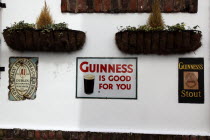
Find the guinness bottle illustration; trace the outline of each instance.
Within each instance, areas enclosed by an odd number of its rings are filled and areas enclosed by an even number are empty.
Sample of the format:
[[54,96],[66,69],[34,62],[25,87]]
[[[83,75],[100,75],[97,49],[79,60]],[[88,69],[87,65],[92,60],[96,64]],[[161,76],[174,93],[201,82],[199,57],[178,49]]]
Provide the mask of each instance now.
[[84,77],[84,92],[87,94],[92,94],[94,91],[94,86],[95,76],[90,74],[86,75]]

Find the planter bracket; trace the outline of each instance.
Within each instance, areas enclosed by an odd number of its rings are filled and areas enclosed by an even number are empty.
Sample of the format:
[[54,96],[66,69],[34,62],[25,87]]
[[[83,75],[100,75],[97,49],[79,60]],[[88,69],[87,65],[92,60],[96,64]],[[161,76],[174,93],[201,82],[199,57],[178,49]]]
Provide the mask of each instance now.
[[[0,67],[0,72],[4,72],[5,71],[5,67]],[[1,80],[1,76],[0,74],[0,78]]]
[[6,4],[5,3],[1,3],[0,1],[0,8],[6,8]]
[[5,67],[0,67],[0,72],[4,72],[5,71]]

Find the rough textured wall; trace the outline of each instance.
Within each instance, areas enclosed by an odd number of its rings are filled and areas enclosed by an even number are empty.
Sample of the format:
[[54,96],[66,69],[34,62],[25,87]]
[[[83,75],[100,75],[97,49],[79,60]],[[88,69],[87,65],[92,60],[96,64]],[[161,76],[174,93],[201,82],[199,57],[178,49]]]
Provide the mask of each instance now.
[[[62,12],[79,13],[136,13],[151,12],[151,8],[152,2],[154,0],[60,0],[62,1],[61,8]],[[161,8],[162,12],[169,13],[182,12],[197,13],[198,9],[198,0],[160,0],[161,4]]]
[[210,137],[200,136],[195,136],[167,135],[155,135],[149,134],[151,135],[145,134],[141,134],[121,133],[101,133],[81,132],[75,132],[57,131],[53,131],[25,130],[13,129],[10,129],[6,130],[0,130],[0,140],[13,140],[13,139],[17,140],[21,140],[25,139],[26,140],[45,139],[68,140],[209,140],[210,138]]

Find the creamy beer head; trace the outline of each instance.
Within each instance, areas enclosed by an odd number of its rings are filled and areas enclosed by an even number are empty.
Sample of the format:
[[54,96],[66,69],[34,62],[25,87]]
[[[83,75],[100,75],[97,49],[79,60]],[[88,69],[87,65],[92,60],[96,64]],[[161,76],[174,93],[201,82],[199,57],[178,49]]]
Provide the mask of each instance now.
[[86,74],[88,75],[84,75],[84,79],[88,80],[92,80],[95,79],[95,76],[90,74]]

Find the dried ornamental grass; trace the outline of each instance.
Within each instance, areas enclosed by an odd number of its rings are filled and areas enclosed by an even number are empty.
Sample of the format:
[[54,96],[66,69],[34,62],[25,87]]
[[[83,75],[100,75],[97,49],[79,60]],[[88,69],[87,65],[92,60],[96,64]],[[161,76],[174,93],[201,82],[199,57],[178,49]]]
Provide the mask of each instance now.
[[50,13],[50,10],[47,4],[46,5],[46,1],[45,4],[38,18],[37,17],[36,25],[38,29],[41,29],[51,24],[53,24],[53,19]]
[[147,25],[153,28],[160,28],[164,29],[164,23],[161,12],[160,7],[160,1],[158,0],[154,0],[153,3],[152,8],[152,12],[149,17],[147,23]]

